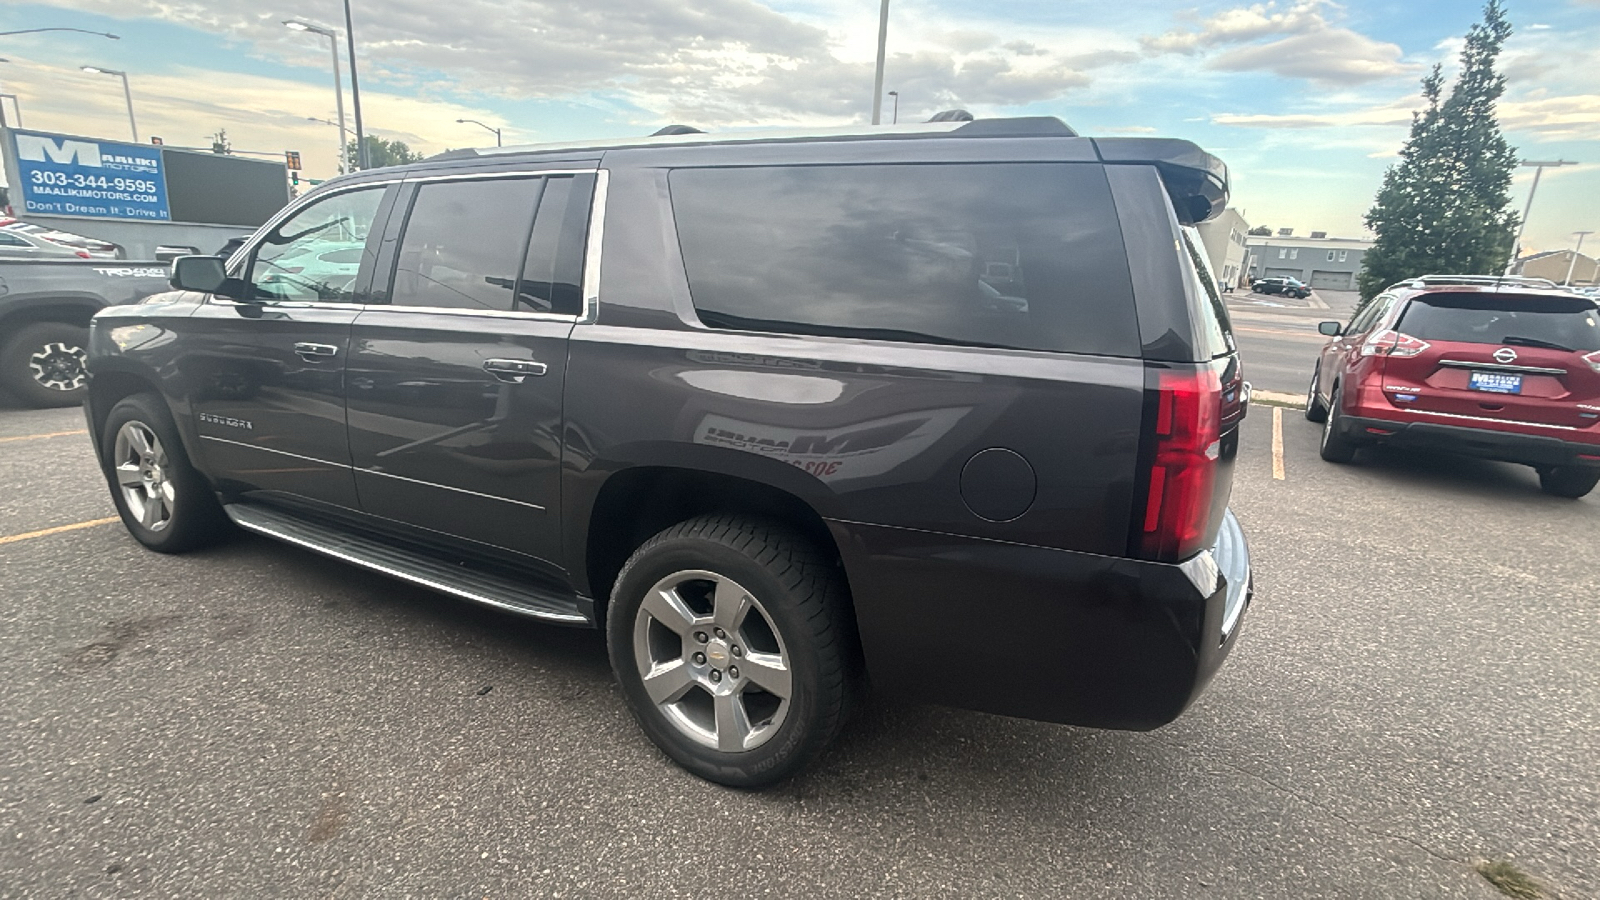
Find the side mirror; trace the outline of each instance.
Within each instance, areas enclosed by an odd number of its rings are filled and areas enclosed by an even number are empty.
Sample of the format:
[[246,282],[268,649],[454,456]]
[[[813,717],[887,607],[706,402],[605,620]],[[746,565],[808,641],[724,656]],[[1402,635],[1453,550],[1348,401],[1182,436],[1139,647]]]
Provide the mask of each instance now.
[[169,283],[174,289],[207,293],[214,293],[221,289],[228,280],[223,260],[213,256],[192,255],[179,257],[173,260]]
[[1331,336],[1339,336],[1342,331],[1340,323],[1332,321],[1319,322],[1318,330],[1322,335]]

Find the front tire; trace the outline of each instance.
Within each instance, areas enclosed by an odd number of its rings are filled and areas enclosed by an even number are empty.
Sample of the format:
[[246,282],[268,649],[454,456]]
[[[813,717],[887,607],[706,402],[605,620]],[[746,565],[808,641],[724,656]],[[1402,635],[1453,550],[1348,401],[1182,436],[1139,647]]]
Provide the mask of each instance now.
[[1336,384],[1330,398],[1328,414],[1324,422],[1320,451],[1321,458],[1326,461],[1341,464],[1346,464],[1352,461],[1359,445],[1342,433],[1342,386]]
[[1574,467],[1556,467],[1547,469],[1540,469],[1538,473],[1542,491],[1553,496],[1574,499],[1582,498],[1591,492],[1600,482],[1600,470]]
[[116,404],[108,415],[101,439],[103,466],[116,508],[130,534],[149,549],[165,553],[179,553],[208,544],[230,531],[229,524],[210,485],[189,462],[169,411],[157,394],[133,394]]
[[0,383],[24,403],[39,408],[80,405],[87,391],[87,351],[89,333],[87,328],[60,322],[39,322],[21,328],[0,346]]
[[1319,397],[1320,379],[1320,362],[1314,369],[1307,392],[1307,397],[1304,415],[1308,421],[1319,424],[1325,423],[1328,416],[1328,409],[1322,403]]
[[607,644],[612,665],[632,712],[652,741],[681,766],[707,780],[732,787],[755,788],[781,781],[801,769],[833,741],[844,724],[855,679],[856,646],[843,575],[834,560],[783,526],[736,516],[703,516],[673,526],[646,541],[628,560],[618,577],[607,612]]

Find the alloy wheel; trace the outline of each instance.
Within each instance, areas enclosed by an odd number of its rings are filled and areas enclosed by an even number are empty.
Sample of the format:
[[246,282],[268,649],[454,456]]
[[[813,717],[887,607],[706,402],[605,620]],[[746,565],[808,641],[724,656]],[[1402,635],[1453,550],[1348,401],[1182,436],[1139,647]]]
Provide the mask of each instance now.
[[29,357],[29,369],[35,381],[50,390],[69,392],[81,389],[87,383],[87,354],[82,347],[59,342],[51,342],[42,346]]
[[793,690],[793,674],[790,656],[768,613],[751,593],[729,578],[705,570],[680,571],[658,581],[646,594],[635,617],[633,640],[634,658],[647,695],[674,728],[697,744],[723,752],[743,752],[761,746],[775,735],[788,716]]
[[173,481],[166,452],[152,429],[140,421],[128,421],[118,430],[114,447],[113,470],[119,490],[128,510],[143,527],[153,532],[162,531],[170,525],[176,500],[176,487]]

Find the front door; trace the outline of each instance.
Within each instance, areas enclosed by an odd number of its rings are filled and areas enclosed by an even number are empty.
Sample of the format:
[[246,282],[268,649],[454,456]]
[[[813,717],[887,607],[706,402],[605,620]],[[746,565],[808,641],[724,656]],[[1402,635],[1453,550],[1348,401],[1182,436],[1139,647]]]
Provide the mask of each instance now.
[[374,229],[387,189],[381,185],[340,192],[318,199],[277,225],[238,266],[223,295],[209,297],[190,318],[174,321],[175,329],[186,331],[177,365],[187,392],[206,467],[227,491],[284,494],[354,509],[357,505],[344,411],[344,375],[351,325],[357,314],[355,286],[377,245]]
[[562,407],[568,339],[581,305],[580,278],[593,174],[425,180],[397,200],[397,216],[408,207],[404,221],[389,229],[397,238],[388,306],[368,306],[353,325],[348,394],[351,451],[364,512],[560,565],[559,517]]

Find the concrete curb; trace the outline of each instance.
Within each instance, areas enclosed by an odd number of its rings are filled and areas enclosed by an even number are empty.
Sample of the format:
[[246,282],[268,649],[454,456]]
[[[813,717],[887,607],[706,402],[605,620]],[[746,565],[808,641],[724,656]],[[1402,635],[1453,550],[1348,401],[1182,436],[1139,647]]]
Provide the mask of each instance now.
[[1305,409],[1305,399],[1304,395],[1262,390],[1252,390],[1251,395],[1251,403],[1272,406],[1279,406],[1296,409]]

